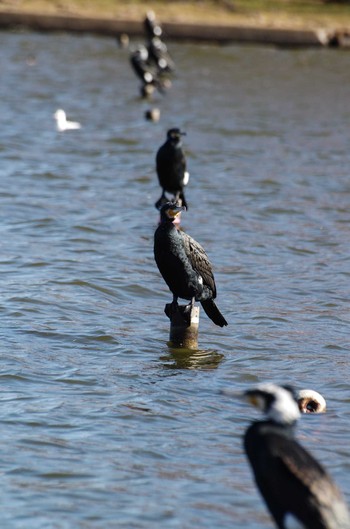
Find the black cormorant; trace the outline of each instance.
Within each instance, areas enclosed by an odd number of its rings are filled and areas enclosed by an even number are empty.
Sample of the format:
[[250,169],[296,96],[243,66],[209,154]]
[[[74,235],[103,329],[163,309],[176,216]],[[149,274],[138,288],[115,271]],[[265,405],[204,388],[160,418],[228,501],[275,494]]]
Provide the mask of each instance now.
[[174,72],[175,68],[174,62],[170,56],[166,44],[158,37],[153,37],[150,42],[148,46],[148,50],[150,59],[154,61],[158,71],[161,74],[166,73],[170,73]]
[[144,20],[144,28],[148,39],[152,39],[154,37],[160,37],[162,34],[162,29],[160,25],[156,21],[155,13],[152,11],[148,11]]
[[282,387],[271,384],[263,384],[243,394],[246,399],[266,414],[267,420],[254,422],[247,430],[244,437],[244,447],[252,468],[257,485],[276,524],[279,529],[287,529],[291,527],[298,527],[305,529],[350,529],[350,519],[349,512],[342,494],[324,469],[294,438],[294,427],[300,415],[296,396],[291,388],[287,386]]
[[319,393],[314,390],[310,389],[303,389],[298,392],[297,397],[299,408],[302,413],[322,413],[326,412],[326,402],[323,396]]
[[148,61],[149,54],[145,46],[139,46],[136,50],[132,51],[130,55],[130,62],[133,69],[135,73],[142,83],[141,93],[151,91],[153,92],[158,82],[156,75]]
[[211,264],[202,246],[186,233],[177,229],[173,223],[177,215],[186,208],[169,202],[160,207],[161,220],[154,237],[154,255],[159,270],[173,295],[173,303],[176,307],[178,298],[190,300],[189,308],[193,306],[194,301],[199,301],[207,315],[216,325],[223,327],[228,324],[213,301],[216,297],[216,287]]
[[160,109],[158,108],[152,108],[145,111],[145,118],[150,121],[157,122],[159,121],[160,117]]
[[189,174],[186,170],[186,160],[182,148],[181,136],[186,134],[178,128],[173,128],[167,131],[167,140],[159,149],[156,156],[156,168],[160,186],[162,187],[162,194],[155,206],[159,209],[167,200],[164,192],[168,192],[174,195],[174,201],[182,200],[182,205],[188,208],[183,189],[187,185],[189,178]]

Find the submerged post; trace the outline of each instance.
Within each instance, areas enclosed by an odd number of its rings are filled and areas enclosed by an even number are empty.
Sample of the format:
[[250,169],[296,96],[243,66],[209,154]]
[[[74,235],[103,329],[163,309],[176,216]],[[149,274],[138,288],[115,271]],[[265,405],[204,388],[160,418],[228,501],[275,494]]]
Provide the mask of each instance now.
[[200,306],[194,306],[189,309],[189,306],[166,304],[165,311],[170,320],[170,331],[169,338],[171,346],[178,348],[179,347],[189,349],[198,349],[198,338],[199,318]]

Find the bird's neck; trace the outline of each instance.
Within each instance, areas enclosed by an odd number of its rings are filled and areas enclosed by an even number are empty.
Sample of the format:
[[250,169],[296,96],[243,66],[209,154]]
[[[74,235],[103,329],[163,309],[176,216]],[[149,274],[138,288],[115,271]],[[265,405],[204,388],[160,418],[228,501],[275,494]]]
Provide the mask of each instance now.
[[167,218],[162,218],[161,221],[160,225],[163,229],[168,230],[176,229],[175,225],[174,224],[174,220],[171,220]]
[[294,437],[296,422],[283,424],[270,420],[266,420],[264,421],[257,421],[253,423],[251,427],[255,430],[261,434],[272,433],[277,433],[286,437]]

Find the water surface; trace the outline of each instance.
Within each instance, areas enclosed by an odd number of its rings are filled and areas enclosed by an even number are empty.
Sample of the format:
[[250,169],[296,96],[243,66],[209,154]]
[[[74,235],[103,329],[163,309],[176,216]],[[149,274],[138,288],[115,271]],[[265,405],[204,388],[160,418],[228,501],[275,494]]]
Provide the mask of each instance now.
[[[1,32],[0,151],[2,172],[0,196],[1,236],[1,421],[2,527],[11,529],[162,528],[190,529],[237,528],[259,529],[273,527],[255,487],[242,448],[242,434],[258,413],[238,401],[219,394],[224,387],[238,392],[266,379],[316,389],[327,398],[328,414],[301,418],[298,438],[323,462],[350,500],[349,399],[350,198],[349,91],[348,53],[332,50],[289,50],[253,47],[168,44],[178,68],[172,89],[164,96],[157,95],[152,103],[140,101],[138,83],[128,64],[128,50],[120,50],[113,39]],[[191,178],[187,193],[189,209],[183,216],[183,227],[205,247],[214,265],[218,291],[218,305],[230,324],[222,330],[201,314],[199,350],[190,353],[167,348],[169,323],[162,309],[172,298],[153,260],[153,234],[158,221],[154,203],[160,195],[153,160],[168,128],[175,126],[186,129],[185,146]],[[56,132],[52,113],[61,106],[83,129],[64,133]],[[160,123],[145,122],[144,111],[152,104],[162,110]]]

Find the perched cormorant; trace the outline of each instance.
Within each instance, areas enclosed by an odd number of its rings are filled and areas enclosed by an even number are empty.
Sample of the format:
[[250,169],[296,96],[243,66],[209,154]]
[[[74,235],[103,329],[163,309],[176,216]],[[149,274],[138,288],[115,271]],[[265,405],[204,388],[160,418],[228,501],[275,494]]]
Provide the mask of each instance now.
[[152,108],[145,111],[145,116],[146,120],[156,122],[158,122],[160,118],[160,109],[158,108]]
[[299,408],[302,413],[322,413],[326,412],[326,402],[323,396],[319,393],[311,389],[303,389],[298,392],[297,397]]
[[158,72],[161,74],[165,72],[170,73],[174,72],[175,68],[174,62],[170,56],[166,44],[158,37],[153,37],[150,42],[148,48],[149,56],[151,60],[153,60],[156,65]]
[[190,300],[189,309],[193,306],[194,301],[199,301],[207,315],[216,325],[223,327],[228,324],[213,301],[216,297],[216,287],[211,264],[202,246],[186,233],[177,229],[173,223],[177,215],[185,208],[169,201],[160,208],[161,220],[154,237],[154,255],[159,270],[173,295],[173,304],[176,308],[178,298]]
[[148,11],[145,18],[144,23],[144,28],[146,32],[146,35],[148,39],[152,39],[154,37],[160,37],[162,34],[162,29],[161,27],[156,21],[155,13],[152,11]]
[[145,46],[140,46],[130,54],[130,62],[133,69],[136,75],[138,76],[142,83],[142,88],[148,87],[152,87],[152,92],[158,81],[157,80],[156,75],[148,61],[149,55],[147,50]]
[[244,393],[244,397],[251,403],[265,413],[268,420],[253,422],[246,432],[244,438],[244,447],[252,468],[257,485],[278,528],[285,529],[292,527],[303,529],[350,529],[350,515],[342,494],[324,469],[294,438],[294,427],[300,415],[296,396],[291,388],[287,386],[282,387],[272,384],[263,384]]
[[186,160],[182,148],[181,136],[187,134],[178,128],[173,128],[167,131],[167,140],[159,149],[156,156],[156,168],[160,186],[162,187],[162,194],[155,206],[159,209],[167,200],[164,192],[168,192],[174,195],[174,201],[181,199],[183,205],[188,209],[183,189],[187,185],[189,178],[189,174],[186,170]]

